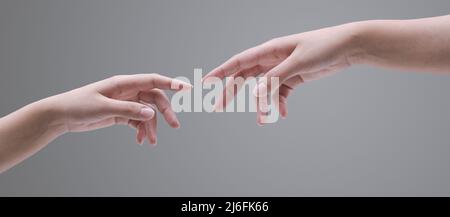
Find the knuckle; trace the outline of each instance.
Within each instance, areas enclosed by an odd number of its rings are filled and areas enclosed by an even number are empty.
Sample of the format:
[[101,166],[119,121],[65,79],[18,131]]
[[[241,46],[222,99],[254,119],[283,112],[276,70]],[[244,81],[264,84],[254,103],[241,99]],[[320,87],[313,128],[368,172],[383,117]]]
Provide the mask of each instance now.
[[150,75],[150,79],[153,81],[160,79],[163,77],[165,77],[158,73],[153,73]]
[[117,75],[110,77],[110,81],[115,88],[116,88],[117,94],[118,96],[122,95],[123,91],[123,82],[125,79],[125,75]]
[[280,39],[279,38],[275,38],[273,39],[272,39],[264,43],[265,45],[269,47],[276,46],[280,41]]
[[278,37],[276,38],[275,38],[271,40],[273,44],[274,43],[276,44],[280,42],[281,42],[282,38]]
[[239,57],[237,57],[234,59],[234,63],[236,70],[242,69],[241,68],[241,61]]
[[238,59],[240,55],[239,53],[234,55],[229,59],[233,61],[234,60]]
[[109,78],[114,82],[118,82],[124,79],[125,75],[115,75]]
[[238,66],[240,63],[240,54],[235,54],[237,55],[232,56],[229,60],[230,65],[234,66]]

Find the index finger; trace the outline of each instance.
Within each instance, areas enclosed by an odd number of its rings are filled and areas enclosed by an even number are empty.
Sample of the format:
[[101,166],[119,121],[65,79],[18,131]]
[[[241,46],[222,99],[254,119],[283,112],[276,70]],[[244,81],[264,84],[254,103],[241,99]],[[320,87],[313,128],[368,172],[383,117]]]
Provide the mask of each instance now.
[[156,74],[137,74],[133,75],[120,75],[112,77],[109,79],[104,80],[105,84],[105,89],[109,90],[114,89],[113,91],[117,91],[121,93],[125,93],[130,91],[134,92],[147,91],[156,88],[166,90],[177,90],[188,89],[192,88],[192,85],[183,81],[167,77],[162,75]]
[[284,38],[276,38],[266,42],[258,46],[251,48],[240,53],[234,56],[221,65],[210,72],[204,76],[203,81],[210,77],[218,77],[219,79],[223,79],[228,76],[232,75],[238,72],[252,68],[258,65],[265,66],[273,66],[277,64],[289,56],[295,46],[295,41],[288,38],[282,37]]
[[254,47],[244,51],[232,57],[224,63],[213,70],[203,77],[203,81],[210,77],[218,77],[219,79],[223,79],[226,77],[243,70],[249,69],[259,64],[260,57],[264,55],[265,50],[261,44],[260,46]]

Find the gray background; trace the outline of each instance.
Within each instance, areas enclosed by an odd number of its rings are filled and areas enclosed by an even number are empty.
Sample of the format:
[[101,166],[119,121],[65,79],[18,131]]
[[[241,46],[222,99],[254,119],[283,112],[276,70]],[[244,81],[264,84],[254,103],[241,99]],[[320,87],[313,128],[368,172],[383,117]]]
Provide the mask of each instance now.
[[[362,66],[358,66],[332,77],[304,85],[293,94],[289,101],[290,117],[275,124],[258,128],[253,113],[180,113],[182,129],[173,130],[160,121],[159,143],[156,148],[140,147],[134,143],[134,131],[124,127],[115,127],[94,132],[64,135],[25,162],[0,175],[0,196],[420,196],[450,195],[450,76],[397,72]],[[192,78],[194,67],[210,70],[235,53],[275,37],[353,21],[372,19],[405,19],[449,14],[450,2],[446,0],[425,0],[281,1],[197,1],[91,0],[0,0],[0,114],[5,115],[33,101],[117,74],[156,72],[170,76],[186,76]]]

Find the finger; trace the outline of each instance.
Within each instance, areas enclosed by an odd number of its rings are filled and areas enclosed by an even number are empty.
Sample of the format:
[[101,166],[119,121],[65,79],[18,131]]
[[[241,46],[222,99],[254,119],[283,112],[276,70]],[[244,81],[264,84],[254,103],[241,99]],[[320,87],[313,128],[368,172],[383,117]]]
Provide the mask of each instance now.
[[264,65],[264,66],[277,64],[287,57],[292,52],[291,45],[292,44],[289,40],[275,39],[258,46],[251,48],[240,53],[234,56],[221,65],[210,72],[204,76],[203,81],[209,77],[217,77],[221,79],[243,70],[249,69],[257,65]]
[[254,95],[253,96],[255,99],[256,104],[256,108],[257,124],[260,126],[264,126],[265,122],[266,124],[265,118],[268,114],[268,104],[267,97],[269,97],[270,96],[266,95],[263,97],[258,97]]
[[291,88],[292,89],[294,89],[301,84],[305,82],[303,76],[301,75],[296,75],[290,78],[285,82],[283,84]]
[[[137,134],[136,135],[136,142],[141,145],[140,140],[142,139],[140,139],[142,132],[142,130],[140,128],[141,121],[133,120],[123,120],[125,121],[120,121],[119,125],[120,124],[126,124],[131,128],[136,129]],[[118,118],[117,118],[115,119],[120,119]]]
[[127,124],[129,127],[137,130],[138,128],[139,123],[140,125],[140,121],[132,120],[128,120]]
[[268,100],[270,96],[272,99],[272,103],[275,103],[276,108],[278,108],[280,112],[281,117],[286,118],[288,113],[287,108],[287,98],[292,90],[294,88],[303,82],[302,77],[298,75],[289,79],[283,84],[279,87],[278,92],[278,98],[273,95],[262,94],[256,98],[257,104],[257,116],[258,124],[262,126],[266,123],[265,119],[269,113],[269,107]]
[[149,107],[145,105],[135,102],[118,100],[107,98],[105,99],[106,103],[105,102],[106,106],[107,107],[105,112],[112,116],[116,116],[128,119],[139,120],[149,120],[155,115],[155,111]]
[[254,96],[253,95],[254,99],[255,103],[256,101],[256,121],[259,126],[263,126],[260,124],[260,115],[259,106],[259,102],[258,97]]
[[143,141],[142,136],[143,133],[140,125],[142,123],[141,121],[133,120],[128,120],[127,125],[131,128],[137,129],[136,130],[136,143],[140,145],[143,145],[141,144],[142,142],[141,143],[142,139]]
[[[142,123],[145,127],[145,134],[148,141],[150,145],[156,145],[157,137],[156,128],[157,130],[157,115],[155,112],[155,116],[151,119],[146,121],[142,121]],[[149,103],[145,102],[141,100],[141,103],[145,104],[146,106],[150,107],[155,110],[156,110],[155,106]]]
[[121,75],[112,77],[103,81],[105,85],[104,89],[120,95],[127,95],[130,93],[136,93],[140,91],[147,91],[156,88],[167,90],[179,90],[188,89],[192,88],[192,85],[183,81],[171,78],[157,74],[137,74],[133,75]]
[[180,127],[180,123],[176,115],[171,106],[171,104],[167,96],[162,90],[154,89],[154,90],[147,92],[141,92],[139,95],[142,104],[154,103],[155,104],[157,108],[163,116],[166,122],[173,128],[178,128]]
[[221,79],[222,79],[239,71],[251,68],[257,65],[259,60],[258,61],[259,56],[263,55],[263,50],[258,47],[254,47],[234,56],[221,65],[210,72],[205,76],[204,76],[203,80],[204,80],[210,77],[217,77]]
[[260,109],[260,97],[252,96],[255,98],[256,106],[256,117],[257,123],[259,126],[263,126],[264,125],[262,119],[262,111]]
[[145,122],[143,122],[141,121],[138,125],[137,136],[136,134],[137,143],[141,145],[143,144],[144,139],[146,135],[146,129]]
[[289,87],[285,85],[282,85],[279,89],[279,97],[278,108],[280,112],[280,116],[283,118],[286,118],[288,113],[287,106],[287,98],[290,93],[292,89]]
[[154,146],[156,145],[157,141],[157,118],[155,114],[155,117],[151,119],[152,120],[146,122],[147,130],[147,138],[150,144]]
[[263,78],[260,79],[260,81],[254,91],[254,92],[258,97],[262,94],[270,94],[274,92],[277,88],[291,77],[293,76],[297,69],[297,65],[296,61],[292,55],[284,61],[279,64],[266,73]]
[[228,80],[221,96],[220,94],[214,106],[214,111],[223,111],[226,107],[234,98],[240,90],[245,83],[246,82],[240,83],[236,83],[236,79],[241,77],[244,81],[248,78],[252,77],[256,77],[261,74],[266,73],[270,68],[270,67],[258,65],[240,72],[239,72],[232,76],[230,80]]
[[[154,116],[152,119],[145,121],[141,121],[142,125],[144,125],[145,135],[146,139],[148,140],[149,144],[154,145],[156,144],[156,140],[157,134],[156,135],[157,121],[157,116],[156,112]],[[149,107],[150,107],[155,110],[156,110],[155,106],[152,105],[148,103],[142,101],[140,102],[144,104]]]
[[[282,118],[286,118],[288,114],[287,103],[287,99],[290,94],[293,90],[295,88],[302,83],[304,83],[303,80],[300,75],[298,75],[289,79],[283,84],[280,86],[279,91],[279,98],[278,107]],[[277,102],[277,99],[273,101]]]

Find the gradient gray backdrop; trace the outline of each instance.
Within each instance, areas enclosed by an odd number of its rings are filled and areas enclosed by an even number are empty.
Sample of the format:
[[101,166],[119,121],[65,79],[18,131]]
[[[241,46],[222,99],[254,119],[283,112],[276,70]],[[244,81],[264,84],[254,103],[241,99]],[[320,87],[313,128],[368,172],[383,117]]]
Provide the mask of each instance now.
[[[262,127],[256,126],[254,113],[179,113],[182,129],[173,130],[160,120],[159,143],[156,148],[141,147],[135,144],[134,131],[125,127],[115,127],[94,132],[65,135],[23,163],[0,175],[0,196],[416,196],[450,195],[450,76],[398,72],[362,66],[358,66],[332,77],[301,86],[289,99],[289,118],[275,124]],[[117,74],[156,72],[169,76],[184,76],[192,78],[194,67],[210,70],[235,53],[275,37],[353,21],[372,19],[403,19],[444,15],[450,13],[450,2],[446,0],[420,0],[260,1],[208,1],[80,0],[0,0],[0,115],[5,115],[33,101]]]

